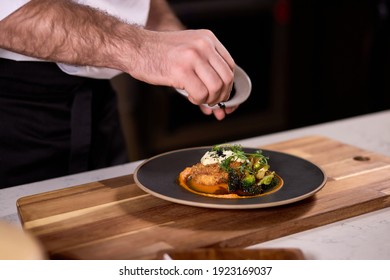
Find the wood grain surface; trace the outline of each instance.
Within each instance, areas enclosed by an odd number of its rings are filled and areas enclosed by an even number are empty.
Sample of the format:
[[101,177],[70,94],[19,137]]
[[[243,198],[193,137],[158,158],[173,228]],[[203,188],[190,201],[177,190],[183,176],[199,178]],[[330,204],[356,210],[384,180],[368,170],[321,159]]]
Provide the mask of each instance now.
[[223,248],[197,248],[199,249],[185,250],[170,250],[160,251],[158,254],[158,259],[165,260],[234,260],[301,260],[305,259],[303,252],[297,248],[273,248],[251,249]]
[[51,259],[157,259],[161,251],[172,250],[186,250],[211,248],[218,249],[231,248],[241,249],[247,246],[263,242],[390,206],[390,158],[327,138],[320,136],[308,136],[265,146],[259,148],[289,153],[304,158],[320,166],[327,174],[327,183],[317,194],[302,201],[287,205],[270,208],[243,210],[210,209],[177,204],[160,199],[144,192],[134,182],[132,174],[97,182],[93,182],[60,190],[20,198],[17,202],[18,211],[23,227],[37,237],[42,243]]

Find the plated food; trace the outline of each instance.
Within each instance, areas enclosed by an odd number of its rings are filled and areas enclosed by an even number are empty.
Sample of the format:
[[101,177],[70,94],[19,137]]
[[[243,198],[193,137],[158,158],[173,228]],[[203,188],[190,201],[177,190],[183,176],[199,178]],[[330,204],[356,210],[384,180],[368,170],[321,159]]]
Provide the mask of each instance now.
[[[325,185],[327,178],[323,170],[315,164],[303,158],[290,154],[278,151],[262,149],[262,154],[265,155],[270,166],[269,170],[274,170],[276,175],[282,179],[281,185],[276,187],[272,190],[268,190],[262,195],[248,196],[235,199],[222,199],[218,195],[214,195],[201,194],[193,190],[189,190],[178,185],[178,176],[186,167],[190,167],[199,162],[204,155],[214,147],[211,146],[202,146],[175,150],[163,153],[150,158],[138,165],[134,172],[134,182],[144,191],[156,197],[167,201],[190,206],[220,209],[251,209],[266,208],[284,205],[294,203],[314,195]],[[243,147],[244,151],[249,154],[256,153],[257,149],[249,147]]]
[[283,184],[283,180],[275,171],[271,170],[268,157],[264,156],[261,150],[250,153],[245,152],[240,145],[230,144],[215,145],[199,159],[199,162],[182,170],[178,176],[177,183],[182,187],[191,192],[204,196],[220,198],[251,198],[272,193],[280,189]]

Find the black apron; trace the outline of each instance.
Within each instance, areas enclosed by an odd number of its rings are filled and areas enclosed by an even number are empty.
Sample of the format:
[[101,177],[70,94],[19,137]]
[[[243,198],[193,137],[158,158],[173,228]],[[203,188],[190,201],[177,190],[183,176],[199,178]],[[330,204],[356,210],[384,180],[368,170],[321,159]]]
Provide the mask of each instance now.
[[127,162],[127,153],[117,110],[116,96],[108,80],[93,79],[68,75],[61,71],[55,63],[45,62],[18,62],[0,58],[0,188],[8,187],[81,172],[121,164]]

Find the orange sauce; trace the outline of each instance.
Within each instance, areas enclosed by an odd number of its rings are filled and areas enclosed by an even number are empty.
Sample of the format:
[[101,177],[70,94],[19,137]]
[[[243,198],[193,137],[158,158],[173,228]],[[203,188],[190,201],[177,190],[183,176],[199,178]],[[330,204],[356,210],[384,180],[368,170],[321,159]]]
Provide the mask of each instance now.
[[278,184],[271,189],[263,193],[257,195],[247,196],[241,196],[234,193],[229,193],[228,188],[228,184],[224,183],[215,185],[205,185],[196,183],[192,181],[190,176],[189,169],[184,169],[179,175],[177,179],[178,184],[185,189],[193,193],[209,197],[222,198],[229,198],[227,199],[236,198],[240,198],[240,199],[257,197],[267,195],[277,191],[283,186],[283,179],[279,175],[275,174],[278,179]]

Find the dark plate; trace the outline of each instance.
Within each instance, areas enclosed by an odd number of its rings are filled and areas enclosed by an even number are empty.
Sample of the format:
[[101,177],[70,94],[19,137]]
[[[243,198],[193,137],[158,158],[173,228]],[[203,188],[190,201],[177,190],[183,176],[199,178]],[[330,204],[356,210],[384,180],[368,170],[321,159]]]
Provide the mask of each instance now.
[[[263,154],[269,158],[269,162],[271,169],[281,176],[284,181],[284,185],[277,191],[268,195],[251,198],[228,199],[207,197],[190,192],[179,186],[176,182],[177,177],[182,170],[199,162],[201,158],[212,147],[198,147],[194,148],[184,149],[169,152],[153,157],[145,161],[138,166],[134,173],[134,178],[137,185],[145,191],[159,198],[173,202],[188,205],[200,207],[226,209],[242,209],[263,208],[283,205],[302,200],[313,195],[321,189],[326,184],[326,176],[322,169],[316,165],[302,158],[292,155],[275,151],[267,150],[262,149]],[[244,151],[252,153],[259,149],[243,147]]]

